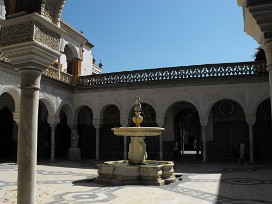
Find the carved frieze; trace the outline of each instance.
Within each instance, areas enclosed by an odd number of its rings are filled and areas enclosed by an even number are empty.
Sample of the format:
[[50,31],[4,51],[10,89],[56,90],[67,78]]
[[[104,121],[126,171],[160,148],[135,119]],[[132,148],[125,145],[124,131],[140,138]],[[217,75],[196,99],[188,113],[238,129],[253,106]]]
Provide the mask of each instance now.
[[52,0],[46,0],[48,1],[43,1],[41,7],[41,15],[51,22],[53,22],[54,17],[55,15],[55,11],[57,7],[58,1]]
[[59,51],[60,47],[60,35],[54,32],[53,32],[45,27],[39,23],[36,22],[34,28],[34,40],[39,42],[40,43],[54,50]]
[[2,28],[2,40],[1,45],[4,46],[21,43],[28,42],[33,40],[33,28],[34,26],[32,21],[16,25],[5,27]]
[[59,51],[60,47],[60,35],[50,30],[41,24],[36,21],[29,21],[29,22],[17,25],[5,27],[3,27],[2,32],[2,46],[6,46],[16,44],[33,41],[34,40],[54,50]]
[[47,19],[49,21],[55,24],[58,24],[60,21],[60,17],[65,1],[66,0],[57,0],[59,1],[53,0],[43,0],[41,6],[41,15]]

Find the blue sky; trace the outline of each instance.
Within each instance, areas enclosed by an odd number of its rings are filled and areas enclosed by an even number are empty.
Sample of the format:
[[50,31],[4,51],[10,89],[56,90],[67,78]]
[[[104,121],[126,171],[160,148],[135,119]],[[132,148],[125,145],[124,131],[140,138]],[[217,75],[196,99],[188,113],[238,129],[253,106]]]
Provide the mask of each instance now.
[[153,68],[205,64],[250,61],[258,45],[254,40],[243,31],[244,26],[242,10],[237,4],[237,0],[144,0],[67,0],[62,13],[62,19],[70,24],[77,29],[83,32],[85,37],[94,45],[93,52],[97,62],[102,60],[104,73]]

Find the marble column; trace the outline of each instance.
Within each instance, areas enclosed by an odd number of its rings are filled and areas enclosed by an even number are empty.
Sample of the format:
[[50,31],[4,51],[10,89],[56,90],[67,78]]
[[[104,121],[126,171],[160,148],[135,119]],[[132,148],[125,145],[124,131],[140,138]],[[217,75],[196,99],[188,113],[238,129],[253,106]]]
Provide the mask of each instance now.
[[55,130],[56,126],[54,125],[50,125],[51,129],[51,156],[50,161],[55,161]]
[[206,128],[208,126],[201,126],[201,134],[203,141],[202,153],[203,157],[203,162],[207,162],[207,156],[206,141],[207,143]]
[[201,132],[201,136],[203,143],[202,150],[203,162],[207,162],[207,150],[206,146],[207,142],[207,131],[208,117],[204,116],[200,116]]
[[249,125],[249,136],[250,150],[250,158],[249,163],[255,163],[254,158],[254,144],[253,129],[253,125]]
[[20,109],[21,107],[20,118],[21,118],[20,125],[18,143],[18,187],[17,203],[36,203],[36,172],[37,150],[37,133],[38,113],[39,95],[40,81],[42,72],[38,70],[20,70],[21,76],[21,96]]
[[55,143],[55,130],[57,126],[57,125],[60,121],[60,118],[58,117],[52,116],[48,116],[47,118],[47,122],[50,124],[51,132],[50,138],[51,142],[51,156],[50,161],[55,161],[55,148],[56,150]]
[[249,163],[255,163],[254,156],[254,144],[253,129],[253,125],[254,125],[256,120],[256,116],[254,115],[247,115],[246,117],[246,121],[248,125],[249,131],[249,152],[250,154]]
[[98,119],[94,119],[93,122],[93,126],[95,127],[96,131],[96,156],[95,160],[99,160],[100,158],[99,151],[100,153],[99,148],[99,136],[100,124],[100,120]]
[[[41,10],[36,6],[32,13],[22,12],[18,16],[15,11],[9,10],[9,12],[15,12],[13,17],[0,22],[1,30],[1,49],[10,60],[13,65],[19,72],[21,76],[21,90],[20,113],[20,125],[18,143],[18,171],[17,194],[17,203],[24,204],[36,204],[36,171],[37,149],[37,137],[38,115],[39,93],[41,76],[52,63],[54,61],[60,56],[59,47],[61,35],[65,34],[65,31],[52,22],[59,22],[59,17],[65,0],[56,0],[57,4],[49,13],[49,16],[43,17],[37,13]],[[21,1],[22,4],[26,4],[26,1]],[[28,5],[23,5],[25,9]],[[52,21],[48,21],[51,17]]]
[[[269,78],[270,92],[271,109],[272,110],[272,41],[270,41],[265,43],[264,44],[263,42],[262,47],[265,52],[267,63],[267,69],[269,74]],[[271,119],[272,117],[272,112],[271,113]]]

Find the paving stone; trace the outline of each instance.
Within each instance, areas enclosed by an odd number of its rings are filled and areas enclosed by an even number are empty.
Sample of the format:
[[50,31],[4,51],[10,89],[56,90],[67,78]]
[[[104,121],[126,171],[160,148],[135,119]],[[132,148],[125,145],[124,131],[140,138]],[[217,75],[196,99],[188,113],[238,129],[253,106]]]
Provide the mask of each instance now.
[[[86,161],[82,162],[63,162],[45,163],[37,165],[37,202],[42,204],[47,203],[51,204],[68,203],[92,203],[131,204],[135,203],[140,204],[177,204],[184,203],[188,204],[193,203],[202,204],[212,203],[221,204],[226,203],[265,204],[272,203],[272,165],[252,165],[240,166],[232,164],[181,164],[177,162],[175,172],[182,176],[174,183],[162,186],[142,186],[134,185],[118,186],[100,185],[93,182],[97,175],[97,161]],[[16,203],[17,185],[17,165],[10,163],[0,163],[0,203]]]

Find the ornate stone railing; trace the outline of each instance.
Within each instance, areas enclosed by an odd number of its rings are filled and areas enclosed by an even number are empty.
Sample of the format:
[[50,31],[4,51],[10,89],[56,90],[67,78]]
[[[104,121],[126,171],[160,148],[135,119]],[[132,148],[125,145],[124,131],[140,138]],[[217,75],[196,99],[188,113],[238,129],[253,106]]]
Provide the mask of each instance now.
[[73,75],[71,75],[67,73],[61,72],[59,73],[58,69],[52,68],[54,67],[49,67],[44,74],[45,76],[61,81],[68,84],[72,84],[73,80]]
[[149,82],[158,81],[177,80],[193,78],[221,77],[234,76],[256,75],[261,74],[267,72],[265,62],[245,62],[241,63],[235,63],[213,64],[190,66],[184,66],[169,68],[163,68],[131,71],[104,74],[84,76],[79,77],[78,84],[80,86],[93,86],[111,84],[134,83]]

